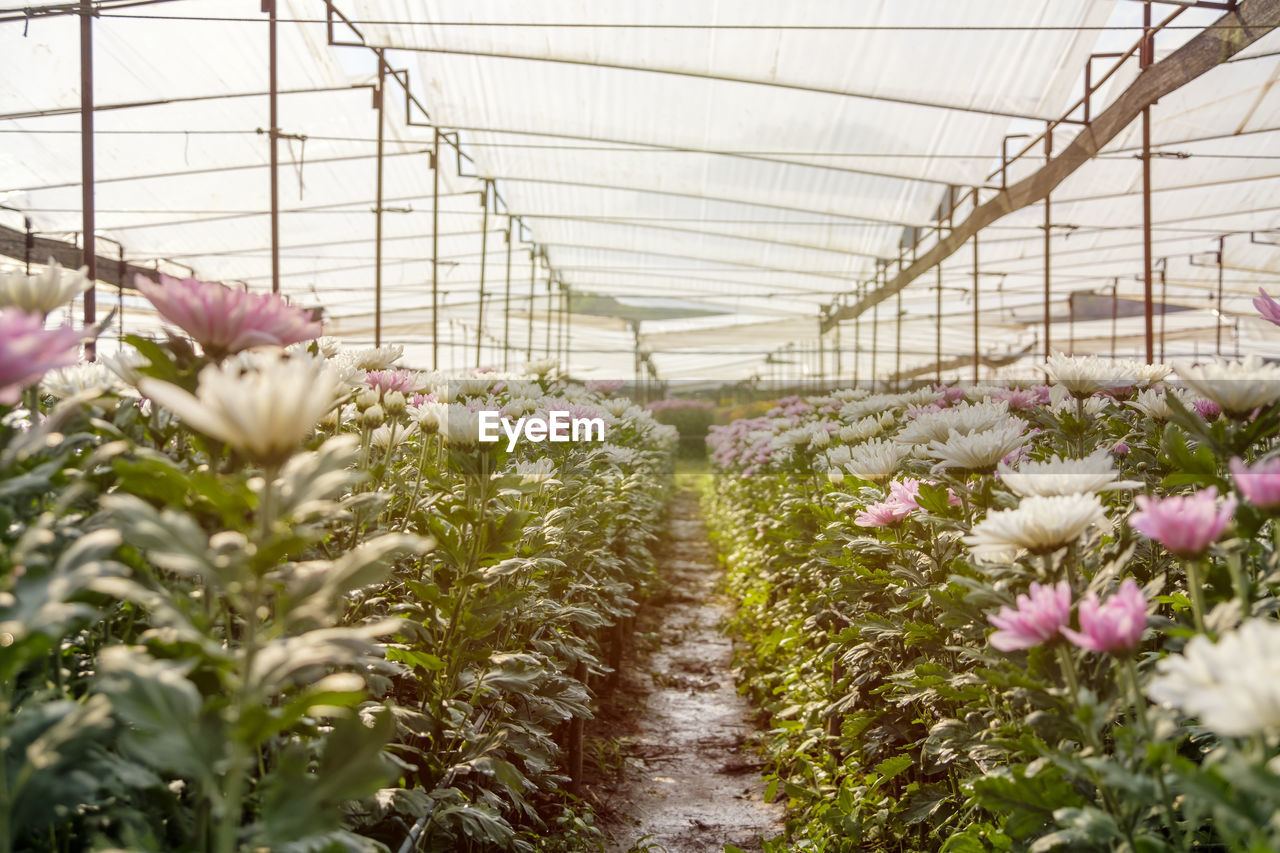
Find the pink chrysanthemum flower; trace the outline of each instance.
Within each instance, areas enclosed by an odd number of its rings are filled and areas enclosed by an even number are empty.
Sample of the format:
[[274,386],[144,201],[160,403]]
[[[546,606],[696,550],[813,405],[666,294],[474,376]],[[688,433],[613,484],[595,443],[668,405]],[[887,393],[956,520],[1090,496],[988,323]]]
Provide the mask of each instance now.
[[866,505],[855,517],[854,524],[860,527],[871,528],[890,526],[903,520],[911,513],[912,509],[896,501],[886,500]]
[[1080,632],[1063,626],[1060,632],[1079,648],[1120,656],[1131,653],[1140,643],[1146,624],[1146,598],[1142,590],[1132,578],[1128,578],[1121,585],[1118,591],[1101,604],[1094,592],[1089,592],[1079,605]]
[[415,384],[416,378],[414,372],[403,369],[390,369],[386,370],[370,371],[366,373],[365,382],[370,388],[384,394],[395,391],[408,395],[416,391]]
[[1216,402],[1206,399],[1201,399],[1193,402],[1192,407],[1201,417],[1207,421],[1211,421],[1217,419],[1221,414],[1221,408]]
[[322,333],[322,326],[309,312],[292,305],[276,294],[247,292],[230,288],[215,282],[205,282],[190,278],[181,280],[162,275],[158,284],[140,275],[135,277],[135,286],[150,300],[162,317],[176,325],[202,346],[209,355],[218,358],[254,347],[268,345],[283,346],[316,338]]
[[13,404],[19,400],[23,387],[37,383],[47,371],[77,363],[80,334],[69,326],[46,330],[42,316],[15,309],[0,310],[0,404]]
[[1237,503],[1235,496],[1228,495],[1219,507],[1217,501],[1218,493],[1215,486],[1189,495],[1178,495],[1161,498],[1139,495],[1135,500],[1138,510],[1129,519],[1129,525],[1143,535],[1160,543],[1173,554],[1182,557],[1194,557],[1204,552],[1222,533],[1230,522]]
[[1229,463],[1230,470],[1237,487],[1247,500],[1262,509],[1272,509],[1280,507],[1280,458],[1274,458],[1258,462],[1248,467],[1238,456]]
[[1032,582],[1029,594],[1021,594],[1016,597],[1017,608],[1003,606],[997,614],[988,617],[988,621],[998,629],[988,639],[995,649],[1006,652],[1030,648],[1055,639],[1063,628],[1069,624],[1071,609],[1071,591],[1066,581],[1061,581],[1052,586]]
[[624,385],[624,380],[617,379],[611,380],[596,380],[587,382],[586,387],[588,391],[609,395],[618,390]]
[[1259,287],[1259,296],[1253,299],[1253,305],[1259,312],[1264,319],[1276,325],[1280,325],[1280,304],[1266,292],[1264,288]]

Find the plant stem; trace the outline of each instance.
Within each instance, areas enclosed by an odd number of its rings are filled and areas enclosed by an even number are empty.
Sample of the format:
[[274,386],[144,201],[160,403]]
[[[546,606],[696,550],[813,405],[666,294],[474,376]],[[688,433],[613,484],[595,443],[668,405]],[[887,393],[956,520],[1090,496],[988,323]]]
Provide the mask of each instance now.
[[[1126,685],[1135,709],[1135,714],[1145,743],[1154,741],[1152,730],[1147,712],[1147,701],[1141,690],[1136,665],[1132,657],[1126,656],[1122,662],[1121,670],[1125,676]],[[1160,807],[1170,832],[1177,840],[1179,847],[1184,850],[1189,849],[1188,839],[1177,823],[1172,799],[1164,779],[1164,759],[1156,769],[1156,783],[1161,801]]]
[[1064,643],[1058,642],[1056,649],[1062,674],[1070,692],[1071,705],[1077,705],[1079,692],[1079,683],[1073,662],[1070,657],[1070,652]]
[[1205,633],[1203,589],[1200,574],[1200,567],[1199,558],[1186,560],[1186,572],[1192,606],[1194,623],[1196,631],[1201,634]]

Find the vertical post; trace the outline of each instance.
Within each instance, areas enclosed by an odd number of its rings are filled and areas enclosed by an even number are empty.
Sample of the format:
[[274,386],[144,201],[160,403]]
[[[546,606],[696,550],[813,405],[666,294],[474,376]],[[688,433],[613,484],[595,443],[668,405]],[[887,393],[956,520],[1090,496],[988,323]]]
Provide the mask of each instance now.
[[528,310],[526,348],[526,360],[532,360],[533,344],[533,318],[535,302],[535,284],[537,264],[537,254],[532,247],[530,253],[529,305]]
[[1074,356],[1075,314],[1074,293],[1070,293],[1068,298],[1069,318],[1069,338],[1068,355]]
[[544,357],[549,357],[551,352],[551,345],[553,318],[553,294],[552,281],[550,269],[549,268],[547,274],[546,289],[547,295],[545,331]]
[[1160,329],[1159,334],[1159,358],[1162,363],[1165,358],[1165,338],[1167,307],[1167,258],[1162,258],[1160,264],[1161,294]]
[[376,176],[375,225],[375,346],[381,346],[382,306],[383,215],[385,101],[385,79],[386,65],[383,51],[376,51],[378,66],[378,87],[375,94],[377,111]]
[[432,252],[431,265],[432,287],[432,370],[439,370],[438,323],[439,289],[438,284],[438,235],[439,201],[439,156],[440,132],[437,127],[434,131],[433,149],[430,158],[433,176],[432,199]]
[[1113,277],[1111,318],[1110,343],[1110,351],[1113,359],[1116,359],[1117,328],[1118,306],[1118,277]]
[[[1150,120],[1150,106],[1142,110],[1142,193],[1143,239],[1144,309],[1144,332],[1146,363],[1154,363],[1152,276],[1153,272],[1151,233],[1152,224],[1151,217]],[[1151,15],[1150,2],[1144,2],[1143,39],[1139,53],[1140,67],[1145,70],[1153,61],[1153,39],[1151,31]]]
[[[1043,285],[1044,291],[1044,354],[1046,363],[1051,355],[1051,311],[1050,307],[1051,291],[1050,279],[1051,259],[1051,207],[1050,194],[1046,194],[1044,208],[1044,220],[1043,251],[1044,273]],[[1052,154],[1053,132],[1053,127],[1051,123],[1045,132],[1045,157],[1046,165],[1050,162]]]
[[[837,319],[833,327],[834,337],[833,341],[834,349],[834,379],[838,383],[843,373],[842,355],[841,322]],[[835,309],[838,311],[840,306],[838,304]]]
[[566,376],[570,374],[571,354],[571,326],[572,304],[572,291],[570,286],[562,283],[564,304],[563,316],[564,320],[564,372]]
[[[92,48],[92,21],[93,9],[91,0],[80,0],[80,22],[81,118],[83,263],[86,267],[89,286],[83,297],[83,314],[85,330],[90,330],[96,323],[96,264],[94,164],[94,104]],[[96,343],[91,339],[85,343],[85,356],[88,361],[96,360]]]
[[818,320],[817,333],[817,351],[816,349],[817,362],[816,379],[818,384],[817,388],[821,388],[824,379],[825,363],[825,352],[824,335],[822,327],[822,317],[820,312]]
[[511,275],[512,231],[511,221],[509,216],[506,237],[506,277],[504,301],[503,346],[503,371],[509,370],[510,352],[510,320],[511,298]]
[[31,259],[34,247],[34,236],[32,220],[30,216],[24,216],[24,254],[25,274],[30,276]]
[[118,269],[117,273],[118,285],[118,339],[123,345],[124,329],[124,306],[123,293],[125,286],[127,271],[127,265],[125,259],[125,252],[122,244],[118,248]]
[[279,222],[280,213],[278,177],[279,160],[278,153],[279,124],[278,109],[278,61],[277,38],[277,15],[276,0],[262,0],[262,11],[269,13],[268,39],[269,43],[269,128],[268,133],[270,156],[270,225],[271,233],[272,293],[278,293],[280,289],[280,245]]
[[475,366],[480,368],[482,360],[482,350],[487,254],[487,243],[490,181],[485,180],[481,194],[482,218],[481,247],[481,259],[477,308],[476,353],[476,359]]
[[[973,377],[973,381],[976,385],[979,380],[980,354],[979,298],[979,235],[975,233],[973,239]],[[975,207],[977,203],[977,192],[975,188]]]
[[1217,275],[1217,312],[1215,336],[1215,353],[1220,358],[1222,354],[1222,321],[1223,299],[1223,269],[1225,236],[1219,236],[1218,241],[1218,250],[1216,255]]
[[[879,301],[873,304],[872,325],[872,340],[871,353],[870,380],[872,389],[874,390],[877,378],[878,332],[878,309]],[[877,261],[876,282],[876,288],[879,289],[881,281],[880,274],[882,267],[880,261]]]
[[[862,311],[854,316],[854,356],[853,381],[856,388],[860,376],[861,344],[860,319]],[[862,293],[861,284],[856,289],[856,297],[860,302]]]
[[901,350],[902,328],[902,317],[903,313],[902,304],[902,290],[898,290],[897,295],[895,316],[896,314],[895,337],[895,381],[894,388],[896,392],[900,387],[901,381]]
[[941,386],[942,378],[941,374],[942,366],[942,323],[943,319],[942,310],[942,269],[940,262],[935,268],[936,272],[935,305],[936,320],[935,335],[935,383]]

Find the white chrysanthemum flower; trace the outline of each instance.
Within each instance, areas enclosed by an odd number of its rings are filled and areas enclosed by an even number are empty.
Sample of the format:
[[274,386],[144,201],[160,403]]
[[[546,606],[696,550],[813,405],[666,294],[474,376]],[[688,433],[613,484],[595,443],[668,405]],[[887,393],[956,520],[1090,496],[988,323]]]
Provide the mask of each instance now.
[[897,418],[894,412],[888,411],[878,415],[870,415],[859,420],[852,424],[840,428],[837,432],[837,437],[842,441],[848,443],[855,443],[881,434],[886,429],[896,423]]
[[331,359],[337,356],[342,350],[342,340],[334,336],[320,336],[315,341],[320,355],[327,359]]
[[1138,393],[1133,401],[1129,401],[1126,405],[1136,409],[1151,420],[1166,421],[1171,413],[1165,390],[1159,389],[1146,389]]
[[1026,440],[1024,433],[1025,422],[1016,418],[1009,418],[1006,422],[986,431],[963,435],[953,430],[945,441],[932,441],[928,446],[929,456],[939,462],[942,467],[955,468],[979,472],[992,470],[1005,457],[1022,447]]
[[495,381],[494,377],[482,375],[469,377],[459,377],[449,380],[448,384],[452,391],[451,400],[461,397],[474,397],[486,394],[490,391]]
[[1227,415],[1243,416],[1262,406],[1268,405],[1280,400],[1280,365],[1264,363],[1258,355],[1250,355],[1241,361],[1216,361],[1197,366],[1178,366],[1178,376],[1195,391],[1218,404]]
[[852,450],[849,446],[843,445],[838,445],[830,448],[826,451],[826,458],[829,466],[838,468],[842,467],[852,460]]
[[56,261],[51,258],[45,271],[35,275],[28,275],[21,270],[0,274],[0,307],[15,307],[27,312],[44,315],[65,305],[90,286],[92,282],[87,279],[87,266],[71,271],[65,269]]
[[1172,372],[1172,366],[1161,363],[1149,364],[1134,360],[1125,360],[1121,363],[1125,366],[1123,375],[1135,377],[1135,385],[1151,385],[1166,379]]
[[525,397],[513,397],[501,406],[501,412],[505,417],[517,419],[536,411],[539,405],[538,401],[534,399]]
[[1172,655],[1157,662],[1157,673],[1148,684],[1146,692],[1154,702],[1179,709],[1219,735],[1243,737],[1257,734],[1274,737],[1280,734],[1280,623],[1271,620],[1251,619],[1232,632],[1223,635],[1215,645],[1202,633],[1188,641],[1181,655]]
[[144,374],[139,373],[139,368],[147,364],[149,360],[136,350],[131,348],[118,350],[115,354],[99,355],[99,360],[126,385],[135,387]]
[[525,375],[542,378],[550,375],[557,371],[559,367],[559,363],[558,359],[550,358],[533,360],[527,362],[522,366],[522,370]]
[[480,421],[479,414],[460,404],[450,404],[441,411],[438,430],[443,442],[448,445],[462,447],[473,447],[479,443],[480,429]]
[[900,411],[908,405],[904,400],[904,395],[892,394],[875,394],[847,404],[841,408],[839,415],[840,419],[846,422],[855,422],[871,415],[880,415],[889,411]]
[[1106,521],[1106,516],[1097,495],[1067,495],[1025,497],[1016,509],[990,511],[985,519],[977,523],[963,539],[975,558],[984,561],[1008,561],[1023,549],[1035,553],[1048,553],[1073,542],[1091,526]]
[[1052,385],[1049,392],[1050,401],[1047,407],[1057,415],[1069,414],[1076,415],[1082,407],[1085,414],[1091,417],[1095,417],[1102,413],[1111,403],[1112,399],[1106,396],[1092,396],[1084,398],[1073,397],[1068,388],[1062,385]]
[[1023,497],[1080,494],[1093,494],[1118,488],[1132,487],[1140,484],[1118,481],[1119,474],[1108,451],[1102,449],[1082,459],[1061,458],[1055,455],[1044,461],[1020,463],[1016,470],[1003,463],[997,466],[1001,480],[1013,493]]
[[846,403],[860,400],[869,396],[870,392],[865,389],[843,389],[835,391],[831,395],[832,398]]
[[897,473],[902,459],[906,456],[908,449],[894,442],[881,439],[872,439],[851,448],[851,459],[843,465],[848,472],[861,479],[876,482],[883,482]]
[[555,466],[549,457],[540,457],[533,461],[516,463],[516,473],[521,479],[521,484],[531,484],[542,485],[553,480],[555,472]]
[[355,367],[363,371],[381,370],[391,368],[403,355],[404,349],[402,345],[384,345],[376,347],[367,348],[348,353],[344,353]]
[[611,397],[604,400],[598,404],[600,408],[617,418],[626,418],[633,417],[633,413],[630,411],[634,405],[630,400],[624,397]]
[[1139,380],[1135,375],[1124,373],[1124,365],[1093,355],[1074,357],[1057,352],[1047,360],[1044,369],[1050,380],[1065,387],[1074,397],[1087,397],[1099,391],[1138,384]]
[[67,399],[86,392],[101,394],[111,390],[117,390],[118,380],[115,374],[104,364],[99,362],[77,364],[47,372],[39,383],[40,393],[62,399]]
[[909,444],[928,444],[933,441],[945,441],[953,431],[963,435],[985,431],[1005,424],[1010,420],[1007,402],[986,402],[977,403],[961,403],[953,407],[919,414],[914,420],[908,423],[894,436],[897,441]]
[[412,423],[407,427],[398,424],[393,427],[385,424],[373,430],[370,434],[370,442],[372,447],[384,453],[388,452],[398,446],[416,433],[418,428],[416,423]]
[[637,463],[642,461],[642,454],[635,448],[609,443],[605,443],[599,447],[603,455],[612,463],[625,470],[635,467]]
[[306,356],[286,357],[282,351],[277,351],[258,361],[256,369],[244,372],[234,359],[206,367],[200,371],[196,395],[167,382],[145,377],[137,384],[140,391],[193,428],[229,444],[241,452],[265,464],[279,464],[286,460],[313,431],[320,420],[337,401],[341,390],[336,376],[323,359]]
[[408,407],[407,412],[410,418],[423,433],[433,433],[438,431],[441,423],[446,414],[448,407],[446,403],[424,402],[422,404]]

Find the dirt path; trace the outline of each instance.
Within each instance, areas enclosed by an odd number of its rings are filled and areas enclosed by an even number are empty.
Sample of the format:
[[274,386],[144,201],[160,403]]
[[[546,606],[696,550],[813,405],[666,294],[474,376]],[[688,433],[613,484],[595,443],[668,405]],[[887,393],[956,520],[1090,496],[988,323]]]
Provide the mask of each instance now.
[[[666,588],[643,608],[637,619],[638,650],[625,663],[617,703],[626,710],[603,717],[594,730],[597,752],[615,749],[622,766],[591,787],[611,840],[606,849],[612,853],[633,850],[664,850],[670,853],[720,853],[728,843],[745,850],[760,850],[760,840],[781,834],[782,807],[762,802],[764,788],[755,755],[744,744],[754,728],[750,703],[736,693],[731,669],[732,643],[718,628],[728,611],[728,603],[714,592],[720,572],[704,526],[696,492],[684,484],[675,495],[667,541],[659,552],[659,568]],[[646,653],[644,640],[649,636],[657,646]]]

